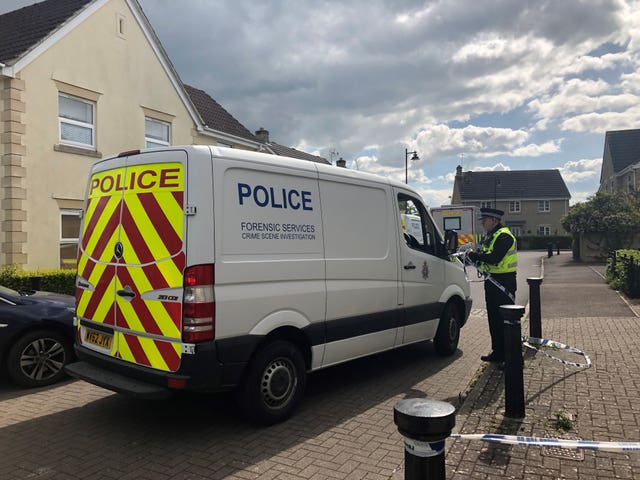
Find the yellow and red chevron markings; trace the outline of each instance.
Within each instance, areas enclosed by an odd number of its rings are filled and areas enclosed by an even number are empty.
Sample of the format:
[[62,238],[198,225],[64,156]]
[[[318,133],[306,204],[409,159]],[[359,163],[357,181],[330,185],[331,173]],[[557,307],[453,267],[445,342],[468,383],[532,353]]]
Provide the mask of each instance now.
[[[174,371],[179,368],[181,356],[181,303],[142,299],[143,294],[156,290],[182,287],[185,258],[183,247],[184,221],[183,167],[179,163],[135,166],[103,172],[92,176],[92,185],[132,185],[130,189],[125,188],[97,189],[97,194],[89,196],[78,263],[78,275],[95,287],[93,291],[76,288],[77,313],[80,317],[117,327],[111,354],[126,361],[166,371]],[[129,287],[135,295],[127,298],[116,295],[116,291]],[[122,246],[122,258],[115,257],[115,248],[118,241]],[[136,177],[145,180],[134,185]],[[109,178],[117,178],[117,182],[108,182]]]
[[458,237],[458,241],[459,245],[463,245],[469,243],[474,243],[474,235],[470,234],[459,234]]

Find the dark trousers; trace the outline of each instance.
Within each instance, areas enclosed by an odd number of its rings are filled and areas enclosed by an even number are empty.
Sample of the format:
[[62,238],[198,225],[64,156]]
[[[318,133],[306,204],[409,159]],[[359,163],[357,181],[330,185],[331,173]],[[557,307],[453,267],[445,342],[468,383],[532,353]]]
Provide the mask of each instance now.
[[[496,357],[500,360],[504,359],[504,322],[499,308],[501,305],[514,304],[512,300],[494,284],[489,279],[484,282],[486,304],[492,349]],[[515,271],[514,273],[500,274],[492,275],[492,278],[514,296],[517,288]]]

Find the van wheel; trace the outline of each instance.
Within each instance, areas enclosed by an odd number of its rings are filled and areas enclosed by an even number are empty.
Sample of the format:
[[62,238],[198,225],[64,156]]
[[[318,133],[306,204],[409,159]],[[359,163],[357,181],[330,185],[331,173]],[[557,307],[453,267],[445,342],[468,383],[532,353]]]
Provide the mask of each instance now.
[[444,356],[452,355],[457,350],[460,334],[460,328],[461,320],[458,307],[453,303],[448,303],[445,307],[440,321],[434,341],[435,350],[439,355]]
[[278,340],[264,346],[258,351],[250,362],[244,379],[237,391],[238,402],[244,415],[253,422],[264,425],[270,425],[281,422],[289,418],[301,400],[306,384],[306,373],[304,360],[301,351],[289,341]]

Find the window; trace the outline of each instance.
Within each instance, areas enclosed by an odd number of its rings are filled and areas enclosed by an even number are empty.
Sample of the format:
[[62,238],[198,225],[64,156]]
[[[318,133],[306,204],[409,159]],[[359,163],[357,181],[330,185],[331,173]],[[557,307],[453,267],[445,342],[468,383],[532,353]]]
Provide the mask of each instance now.
[[65,94],[59,94],[59,121],[60,143],[83,148],[95,149],[95,103]]
[[76,268],[77,258],[77,251],[79,239],[80,227],[80,210],[62,210],[60,213],[60,268],[71,269]]
[[150,148],[161,147],[170,145],[170,139],[171,129],[169,123],[147,117],[145,119],[145,144],[146,148]]
[[435,255],[436,249],[436,240],[438,237],[435,227],[431,221],[422,203],[418,200],[403,194],[399,194],[398,199],[401,221],[401,226],[407,246],[412,249]]
[[521,209],[521,206],[520,201],[516,201],[510,201],[509,204],[509,212],[512,213],[520,213]]
[[509,228],[513,235],[517,237],[521,236],[521,227],[517,226],[510,226]]
[[550,212],[550,201],[548,200],[539,200],[538,203],[538,212]]
[[491,201],[481,201],[480,203],[480,207],[483,208],[493,208],[493,202]]
[[444,231],[449,230],[453,230],[460,231],[461,229],[461,217],[457,216],[459,217],[444,217],[443,220]]
[[538,235],[544,236],[548,236],[551,235],[551,227],[547,225],[539,225],[538,228]]

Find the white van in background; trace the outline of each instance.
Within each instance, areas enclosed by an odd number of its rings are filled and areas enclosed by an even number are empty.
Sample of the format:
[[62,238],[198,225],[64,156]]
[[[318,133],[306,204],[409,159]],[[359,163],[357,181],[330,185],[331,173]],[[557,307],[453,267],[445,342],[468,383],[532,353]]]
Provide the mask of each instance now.
[[[112,390],[148,398],[163,397],[173,390],[216,391],[235,388],[240,406],[250,419],[268,425],[288,418],[302,398],[307,372],[416,342],[433,340],[437,352],[446,356],[457,350],[460,328],[466,323],[471,305],[470,290],[460,262],[450,260],[443,241],[419,195],[404,184],[373,175],[322,164],[233,149],[205,146],[187,146],[129,152],[97,162],[91,170],[81,229],[77,284],[78,362],[67,366],[71,375]],[[408,243],[403,234],[401,218],[409,212],[422,231]]]

